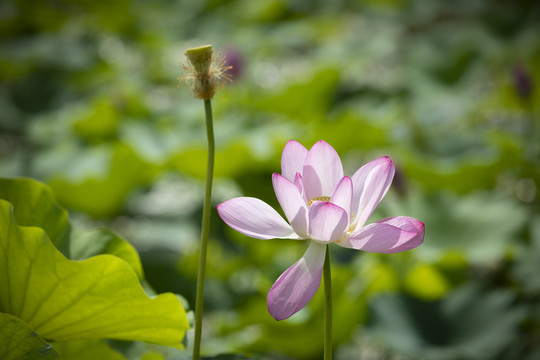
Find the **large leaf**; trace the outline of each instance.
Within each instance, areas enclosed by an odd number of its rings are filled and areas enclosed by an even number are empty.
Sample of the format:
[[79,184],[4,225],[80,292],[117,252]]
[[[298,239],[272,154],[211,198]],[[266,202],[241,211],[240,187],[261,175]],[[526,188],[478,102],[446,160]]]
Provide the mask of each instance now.
[[3,199],[15,205],[14,210],[17,221],[21,226],[37,226],[43,229],[52,242],[64,255],[68,256],[70,228],[68,213],[57,204],[50,189],[46,185],[31,179],[21,178],[19,179],[0,179],[0,199]]
[[82,231],[70,227],[68,212],[58,205],[51,190],[46,185],[32,179],[23,178],[5,179],[0,178],[0,199],[4,199],[13,205],[15,217],[18,224],[25,226],[34,226],[42,228],[53,243],[64,255],[72,260],[83,260],[95,255],[104,254],[111,254],[121,258],[133,267],[139,278],[143,278],[143,272],[138,253],[130,243],[110,230],[106,229],[98,229],[91,231]]
[[52,244],[42,229],[30,227],[22,227],[17,224],[10,203],[0,200],[0,249],[0,311],[15,315],[27,323],[44,338],[54,341],[100,338],[110,338],[145,341],[166,345],[179,345],[188,327],[186,314],[179,300],[172,294],[163,294],[151,299],[144,292],[133,269],[123,259],[110,255],[99,255],[83,261],[71,261],[64,257]]
[[4,360],[50,360],[59,359],[58,355],[50,344],[37,334],[27,324],[11,314],[0,313],[0,358]]
[[139,278],[143,279],[143,271],[139,256],[134,247],[127,241],[108,229],[102,228],[91,231],[79,231],[74,228],[70,244],[70,258],[73,260],[83,260],[95,255],[104,254],[109,254],[117,256],[127,262],[135,271]]
[[125,360],[126,358],[121,354],[110,347],[105,340],[91,339],[89,340],[79,340],[56,343],[53,343],[55,349],[61,357],[62,360],[92,360],[96,359],[111,360]]

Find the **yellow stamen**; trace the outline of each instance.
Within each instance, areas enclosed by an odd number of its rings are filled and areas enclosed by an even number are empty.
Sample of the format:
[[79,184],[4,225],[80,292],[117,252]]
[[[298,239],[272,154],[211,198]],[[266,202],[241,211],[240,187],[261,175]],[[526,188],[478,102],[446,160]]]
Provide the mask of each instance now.
[[328,196],[319,196],[314,198],[309,201],[308,206],[310,206],[314,203],[312,202],[319,201],[330,202],[330,197]]

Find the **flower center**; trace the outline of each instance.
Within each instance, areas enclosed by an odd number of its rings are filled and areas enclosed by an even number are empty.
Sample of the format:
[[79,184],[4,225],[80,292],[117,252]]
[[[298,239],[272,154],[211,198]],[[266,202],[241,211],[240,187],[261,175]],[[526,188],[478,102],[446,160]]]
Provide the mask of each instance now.
[[328,196],[319,196],[314,198],[309,201],[308,206],[311,206],[315,201],[319,201],[330,202],[330,197]]

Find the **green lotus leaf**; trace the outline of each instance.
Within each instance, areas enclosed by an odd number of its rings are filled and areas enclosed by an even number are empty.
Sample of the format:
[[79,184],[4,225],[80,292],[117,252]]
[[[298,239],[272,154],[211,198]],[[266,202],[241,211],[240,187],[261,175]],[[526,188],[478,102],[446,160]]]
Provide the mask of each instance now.
[[54,348],[49,344],[30,327],[25,322],[10,314],[0,313],[0,358],[4,360],[32,360],[36,359],[43,360],[47,360],[60,359]]
[[[163,346],[149,343],[139,342],[130,342],[114,340],[108,340],[107,343],[110,347],[119,351],[128,359],[147,360],[192,360],[192,354],[191,350],[177,347]],[[59,350],[59,355],[63,355]]]
[[74,229],[71,239],[70,248],[70,258],[73,260],[83,260],[95,255],[106,254],[114,255],[126,261],[133,269],[139,278],[143,279],[143,271],[141,262],[138,254],[134,247],[127,241],[108,229],[101,228],[91,231],[81,231]]
[[91,231],[81,231],[71,227],[69,222],[68,213],[56,203],[53,193],[48,186],[35,180],[26,178],[4,179],[0,178],[0,198],[13,204],[15,217],[18,224],[25,226],[34,226],[42,228],[53,243],[65,255],[72,260],[83,260],[95,255],[104,254],[112,254],[126,261],[135,271],[139,278],[143,279],[143,272],[138,253],[130,243],[110,230],[106,229],[98,229]]
[[112,360],[127,360],[124,356],[109,346],[104,340],[94,339],[88,340],[81,340],[53,343],[54,347],[62,360],[93,360],[97,359]]
[[83,261],[70,261],[56,249],[42,229],[34,227],[22,227],[16,223],[11,204],[0,199],[0,248],[0,311],[14,315],[27,323],[43,338],[52,341],[62,341],[86,339],[108,338],[145,341],[164,345],[179,346],[188,326],[186,314],[179,300],[172,293],[162,294],[151,299],[144,292],[135,272],[124,260],[112,255],[99,255]]
[[69,256],[69,247],[70,225],[67,211],[60,207],[56,202],[50,188],[44,184],[34,180],[25,178],[20,178],[16,179],[0,179],[0,199],[4,199],[14,205],[14,211],[18,224],[25,226],[36,226],[42,228],[55,246],[65,255]]

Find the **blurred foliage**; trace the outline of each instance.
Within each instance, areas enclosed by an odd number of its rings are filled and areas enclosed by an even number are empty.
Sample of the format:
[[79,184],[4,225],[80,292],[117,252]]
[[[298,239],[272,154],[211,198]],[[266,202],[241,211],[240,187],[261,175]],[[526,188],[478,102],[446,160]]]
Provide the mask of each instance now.
[[[534,0],[503,1],[355,0],[319,1],[298,0],[168,1],[7,0],[0,3],[0,175],[33,177],[47,183],[78,229],[112,228],[133,243],[141,255],[145,278],[157,292],[177,292],[193,304],[206,151],[202,103],[191,98],[186,89],[175,87],[186,48],[208,43],[221,50],[234,67],[234,79],[213,101],[217,150],[214,204],[242,194],[263,199],[278,209],[271,183],[271,174],[280,170],[281,149],[291,137],[308,146],[324,138],[340,153],[348,176],[364,163],[382,154],[391,156],[399,169],[392,188],[372,218],[400,215],[413,216],[426,222],[426,242],[416,250],[388,257],[333,248],[335,359],[536,359],[540,354],[540,315],[539,298],[540,214],[538,189],[540,182],[540,5]],[[306,308],[287,321],[275,322],[266,311],[266,294],[275,279],[305,251],[303,243],[279,240],[257,241],[232,231],[213,213],[206,300],[203,350],[209,358],[255,357],[259,359],[320,359],[322,351],[323,296],[319,292]],[[72,232],[66,213],[38,202],[41,191],[27,193],[41,210],[14,208],[19,225],[26,225],[20,210],[66,254],[89,256],[72,241],[70,250],[63,239]],[[91,255],[115,250],[128,262],[138,258],[105,230],[98,230],[82,243],[96,242]],[[180,358],[182,351],[127,347],[111,344],[123,357],[137,359]],[[1,197],[13,202],[14,192],[4,182],[0,184]],[[77,343],[57,353],[77,352]]]

